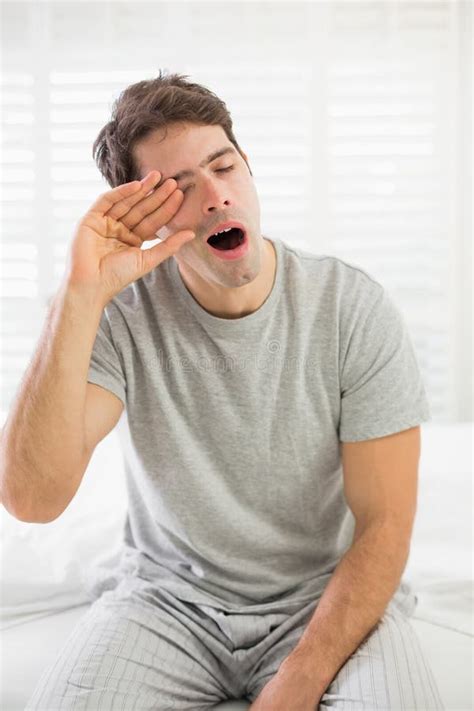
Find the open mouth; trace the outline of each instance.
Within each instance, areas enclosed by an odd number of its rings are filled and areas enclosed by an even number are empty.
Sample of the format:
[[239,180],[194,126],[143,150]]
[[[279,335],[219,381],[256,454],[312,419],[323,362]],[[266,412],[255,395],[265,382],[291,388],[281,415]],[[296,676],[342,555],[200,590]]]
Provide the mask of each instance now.
[[224,231],[210,237],[207,241],[211,246],[219,250],[225,251],[234,249],[239,246],[244,242],[244,232],[239,228],[234,227],[227,231]]

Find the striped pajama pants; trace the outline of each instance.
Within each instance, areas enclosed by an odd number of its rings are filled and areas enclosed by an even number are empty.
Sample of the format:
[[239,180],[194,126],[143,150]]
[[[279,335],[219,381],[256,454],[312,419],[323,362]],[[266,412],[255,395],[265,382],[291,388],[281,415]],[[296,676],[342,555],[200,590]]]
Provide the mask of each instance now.
[[[25,711],[101,711],[166,710],[193,711],[211,708],[221,701],[243,697],[253,702],[297,643],[314,613],[317,601],[304,605],[288,605],[282,612],[261,614],[229,613],[210,607],[183,602],[150,582],[136,577],[122,579],[116,589],[103,592],[76,624],[54,662],[41,676]],[[340,669],[320,700],[319,709],[348,710],[409,710],[430,711],[444,708],[431,671],[409,619],[417,601],[411,591],[403,600],[392,598],[380,621]]]

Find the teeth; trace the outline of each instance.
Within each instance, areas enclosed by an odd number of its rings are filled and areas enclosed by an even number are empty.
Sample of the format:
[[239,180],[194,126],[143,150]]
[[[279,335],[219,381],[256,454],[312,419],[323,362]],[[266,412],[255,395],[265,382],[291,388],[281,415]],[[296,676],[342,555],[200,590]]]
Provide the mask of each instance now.
[[222,230],[213,234],[212,236],[217,236],[219,234],[230,231],[232,228],[230,227],[224,230]]

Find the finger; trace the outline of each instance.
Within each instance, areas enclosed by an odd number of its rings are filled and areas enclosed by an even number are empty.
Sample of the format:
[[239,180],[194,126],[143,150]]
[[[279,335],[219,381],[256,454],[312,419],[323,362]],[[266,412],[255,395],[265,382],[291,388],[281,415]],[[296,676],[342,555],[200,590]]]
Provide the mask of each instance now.
[[165,241],[149,249],[142,250],[142,276],[150,271],[162,262],[177,252],[185,243],[194,239],[195,233],[190,230],[183,230],[172,235]]
[[119,220],[131,210],[136,204],[141,202],[149,194],[153,195],[156,185],[161,178],[161,174],[157,171],[151,171],[146,177],[139,181],[140,189],[133,194],[120,201],[115,202],[106,214],[116,220]]
[[177,182],[173,179],[169,179],[158,188],[151,192],[132,207],[127,213],[122,215],[119,219],[130,229],[134,229],[138,224],[161,206],[177,188]]
[[164,203],[153,212],[142,220],[139,224],[135,225],[133,229],[133,233],[139,236],[143,241],[156,239],[156,232],[164,226],[168,224],[178,211],[184,199],[184,193],[180,190],[176,188]]
[[132,181],[132,182],[120,185],[115,188],[100,195],[92,205],[88,212],[93,212],[98,213],[102,216],[106,214],[114,205],[120,201],[133,199],[133,195],[138,195],[141,187],[140,181]]

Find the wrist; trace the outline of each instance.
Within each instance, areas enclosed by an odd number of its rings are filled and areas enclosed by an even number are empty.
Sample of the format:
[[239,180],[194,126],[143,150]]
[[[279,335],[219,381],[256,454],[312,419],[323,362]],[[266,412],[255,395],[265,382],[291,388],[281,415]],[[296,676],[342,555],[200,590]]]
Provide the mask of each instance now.
[[282,672],[298,678],[298,682],[304,687],[310,690],[316,702],[319,702],[329,684],[318,672],[318,664],[315,652],[311,645],[305,644],[298,644],[279,667]]

